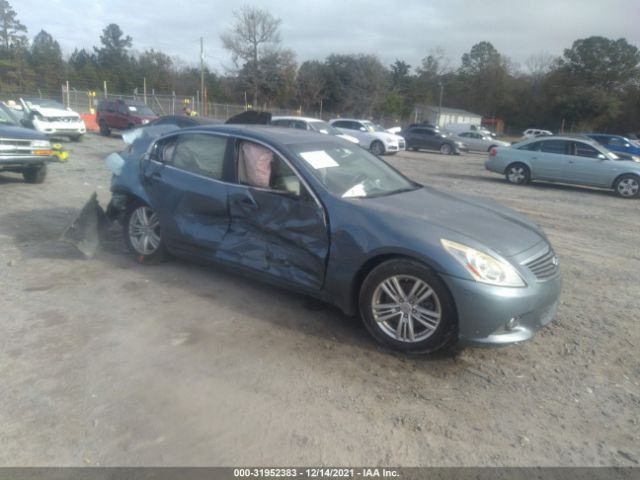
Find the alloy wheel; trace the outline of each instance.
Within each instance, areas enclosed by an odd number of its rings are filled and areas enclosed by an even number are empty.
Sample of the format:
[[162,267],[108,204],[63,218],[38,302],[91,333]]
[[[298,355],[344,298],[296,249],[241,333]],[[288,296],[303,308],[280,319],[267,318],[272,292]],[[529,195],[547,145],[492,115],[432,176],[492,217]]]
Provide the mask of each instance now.
[[140,206],[132,212],[128,227],[129,238],[132,246],[139,254],[146,255],[151,255],[157,251],[161,243],[160,226],[159,220],[155,212],[149,206]]
[[434,290],[424,281],[414,276],[406,275],[396,275],[387,278],[378,285],[374,292],[371,302],[371,309],[373,316],[381,331],[394,340],[407,343],[413,343],[422,341],[428,338],[435,332],[439,325],[442,317],[442,309],[440,301]]

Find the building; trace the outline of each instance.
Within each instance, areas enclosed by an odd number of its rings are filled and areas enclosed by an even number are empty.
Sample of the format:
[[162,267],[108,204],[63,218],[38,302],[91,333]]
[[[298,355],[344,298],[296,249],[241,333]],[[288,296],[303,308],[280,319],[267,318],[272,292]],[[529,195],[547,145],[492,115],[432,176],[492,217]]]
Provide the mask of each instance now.
[[466,123],[481,126],[482,116],[474,113],[459,109],[449,108],[427,105],[415,105],[412,117],[414,123],[427,122],[438,126],[443,127],[449,124]]

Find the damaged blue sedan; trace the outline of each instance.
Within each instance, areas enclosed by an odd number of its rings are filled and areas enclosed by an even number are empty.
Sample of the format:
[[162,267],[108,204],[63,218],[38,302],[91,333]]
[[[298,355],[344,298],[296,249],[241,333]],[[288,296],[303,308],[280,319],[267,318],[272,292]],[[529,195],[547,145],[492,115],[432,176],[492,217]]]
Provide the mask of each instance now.
[[317,297],[336,306],[349,315],[359,314],[373,337],[392,349],[415,353],[432,352],[454,344],[505,345],[529,339],[555,316],[562,281],[557,257],[542,230],[525,217],[513,211],[474,198],[446,193],[411,181],[382,160],[363,149],[337,137],[268,126],[217,125],[164,132],[150,128],[123,153],[112,155],[107,161],[114,173],[108,216],[121,219],[127,245],[140,263],[158,263],[169,254],[196,261],[229,266],[258,278]]

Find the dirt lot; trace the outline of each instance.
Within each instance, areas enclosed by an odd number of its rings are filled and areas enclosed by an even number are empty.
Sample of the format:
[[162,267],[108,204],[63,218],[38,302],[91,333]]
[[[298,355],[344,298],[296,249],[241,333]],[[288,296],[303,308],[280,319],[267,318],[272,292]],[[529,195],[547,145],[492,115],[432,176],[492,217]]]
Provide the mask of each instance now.
[[414,179],[455,192],[471,193],[495,200],[530,216],[546,230],[560,257],[564,275],[563,296],[557,319],[531,342],[502,349],[475,349],[428,358],[401,356],[384,351],[370,339],[360,322],[314,301],[230,274],[176,260],[156,267],[136,265],[119,241],[110,242],[94,260],[84,260],[74,248],[57,240],[93,190],[106,205],[110,176],[101,159],[122,146],[121,140],[88,136],[81,144],[66,144],[73,150],[69,163],[52,166],[45,185],[28,185],[17,175],[0,173],[0,375],[0,465],[402,465],[636,465],[640,460],[640,327],[640,201],[624,201],[607,192],[554,185],[513,186],[483,169],[484,155],[450,157],[425,153],[403,153],[388,160]]

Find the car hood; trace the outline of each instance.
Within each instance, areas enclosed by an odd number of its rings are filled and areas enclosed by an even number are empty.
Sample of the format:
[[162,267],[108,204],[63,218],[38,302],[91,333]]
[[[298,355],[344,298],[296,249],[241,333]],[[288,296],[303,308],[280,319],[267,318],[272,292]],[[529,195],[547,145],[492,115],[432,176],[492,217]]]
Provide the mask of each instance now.
[[29,140],[47,140],[46,136],[38,131],[16,126],[0,126],[0,138],[12,139]]
[[46,117],[68,117],[79,118],[79,115],[76,113],[65,109],[51,108],[35,107],[31,107],[31,110],[35,111]]
[[361,205],[383,217],[382,221],[393,222],[392,228],[407,228],[409,222],[421,229],[430,225],[469,238],[506,257],[513,256],[530,248],[545,238],[544,234],[538,226],[526,217],[512,210],[472,196],[449,194],[430,187],[424,187],[412,191],[386,196],[361,199]]

